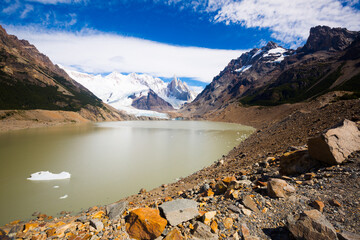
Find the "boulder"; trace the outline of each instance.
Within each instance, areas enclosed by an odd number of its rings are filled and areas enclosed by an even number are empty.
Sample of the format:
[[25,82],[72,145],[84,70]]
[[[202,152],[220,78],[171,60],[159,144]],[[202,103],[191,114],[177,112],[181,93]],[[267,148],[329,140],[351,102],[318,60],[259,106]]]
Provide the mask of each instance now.
[[291,195],[296,191],[294,187],[289,184],[284,180],[280,179],[271,179],[268,183],[267,187],[267,191],[269,196],[275,198],[283,198],[287,197]]
[[194,226],[194,228],[192,232],[193,236],[192,240],[193,239],[200,239],[213,240],[217,240],[219,235],[211,233],[211,228],[208,226],[200,222],[197,222]]
[[320,136],[312,138],[308,140],[308,145],[310,157],[319,161],[329,164],[334,165],[342,163],[352,152],[360,150],[360,132],[355,122],[345,119],[337,125],[323,132]]
[[164,230],[167,223],[166,219],[162,218],[160,214],[159,210],[150,208],[139,208],[131,211],[126,220],[126,230],[131,237],[137,239],[154,239],[160,236]]
[[292,216],[290,215],[287,220],[289,230],[293,236],[297,239],[311,240],[315,239],[320,240],[334,240],[338,239],[336,232],[334,228],[322,214],[317,210],[309,210],[302,213],[298,215]]
[[280,174],[285,175],[295,175],[305,173],[309,171],[310,169],[315,168],[321,165],[322,164],[318,161],[310,158],[309,152],[306,150],[295,150],[297,151],[288,152],[281,156],[280,159]]
[[127,207],[128,206],[128,202],[117,202],[106,206],[106,213],[110,220],[116,219],[120,217],[123,214]]
[[197,202],[193,201],[194,200],[182,199],[177,199],[177,200],[166,202],[160,205],[159,207],[162,211],[169,222],[170,225],[175,226],[181,223],[197,217],[199,214],[197,206]]
[[340,240],[360,240],[360,235],[358,234],[357,234],[350,232],[346,231],[344,231],[340,233],[337,233],[337,235],[339,239]]

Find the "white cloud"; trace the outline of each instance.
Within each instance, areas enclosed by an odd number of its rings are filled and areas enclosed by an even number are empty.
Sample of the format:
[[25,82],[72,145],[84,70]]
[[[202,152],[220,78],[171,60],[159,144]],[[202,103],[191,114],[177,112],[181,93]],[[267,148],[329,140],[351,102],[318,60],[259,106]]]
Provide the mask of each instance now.
[[91,73],[100,73],[116,71],[123,72],[134,72],[147,73],[159,77],[171,77],[173,76],[194,78],[203,82],[211,82],[214,77],[228,64],[230,60],[238,57],[245,51],[241,50],[226,50],[210,49],[194,47],[183,47],[170,45],[146,40],[99,32],[91,31],[85,31],[80,33],[58,32],[43,31],[37,28],[5,26],[8,32],[17,36],[28,40],[37,47],[39,51],[49,56],[52,61],[67,67]]
[[297,45],[306,40],[309,34],[309,29],[314,26],[319,25],[326,25],[332,27],[346,27],[351,30],[360,30],[360,12],[349,6],[343,6],[338,0],[293,0],[289,1],[277,0],[244,0],[240,2],[233,1],[222,6],[214,19],[219,22],[235,23],[240,24],[248,28],[268,28],[273,32],[272,37],[285,43],[291,43]]
[[359,4],[359,0],[240,0],[195,0],[191,1],[183,0],[166,0],[168,4],[176,5],[180,7],[190,7],[195,11],[213,13],[209,15],[210,21],[221,22],[228,24],[239,24],[247,28],[268,28],[272,33],[272,37],[284,43],[291,44],[295,47],[303,43],[308,37],[310,28],[319,25],[326,25],[332,27],[345,27],[351,30],[360,30],[360,11],[352,7],[356,4]]

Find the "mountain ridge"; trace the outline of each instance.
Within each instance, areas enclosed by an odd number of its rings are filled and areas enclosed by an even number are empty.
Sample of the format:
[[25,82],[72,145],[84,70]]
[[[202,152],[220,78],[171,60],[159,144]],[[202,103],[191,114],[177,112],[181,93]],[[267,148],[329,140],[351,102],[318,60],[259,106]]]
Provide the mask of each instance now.
[[115,120],[119,120],[129,118],[129,116],[106,105],[88,90],[68,76],[65,71],[58,66],[53,64],[47,56],[39,52],[34,45],[25,40],[19,40],[16,36],[8,35],[5,29],[0,26],[0,110],[32,110],[36,109],[77,112],[85,118],[92,121]]
[[304,46],[295,50],[282,48],[274,42],[270,42],[260,49],[253,49],[243,54],[239,58],[231,60],[229,63],[197,97],[193,102],[185,106],[181,111],[186,115],[193,115],[200,116],[209,112],[224,108],[233,103],[240,103],[244,105],[277,105],[285,103],[295,103],[335,90],[353,90],[360,91],[360,87],[353,89],[351,85],[358,86],[356,83],[360,73],[359,62],[359,40],[360,32],[350,31],[340,28],[331,28],[324,26],[318,26],[311,29],[309,38]]

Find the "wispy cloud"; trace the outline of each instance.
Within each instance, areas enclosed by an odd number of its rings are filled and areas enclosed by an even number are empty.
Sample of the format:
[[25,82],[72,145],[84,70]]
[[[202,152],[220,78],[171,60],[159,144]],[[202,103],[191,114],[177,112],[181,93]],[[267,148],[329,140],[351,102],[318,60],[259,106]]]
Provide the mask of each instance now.
[[7,14],[11,14],[17,11],[21,6],[20,2],[17,0],[16,1],[10,4],[6,7],[5,6],[2,10],[3,13]]
[[26,17],[28,14],[29,13],[34,10],[34,7],[31,5],[27,4],[26,3],[25,8],[22,12],[20,16],[20,18],[26,18]]
[[191,47],[181,47],[135,38],[93,31],[84,31],[80,33],[61,32],[41,30],[37,28],[26,28],[6,26],[9,33],[14,34],[21,38],[25,38],[35,45],[39,50],[49,56],[53,61],[66,67],[75,69],[91,73],[99,73],[110,72],[115,70],[121,72],[135,72],[146,73],[160,77],[170,77],[175,76],[193,78],[205,82],[211,82],[212,78],[218,74],[228,63],[232,59],[239,57],[245,51],[237,50],[221,50]]

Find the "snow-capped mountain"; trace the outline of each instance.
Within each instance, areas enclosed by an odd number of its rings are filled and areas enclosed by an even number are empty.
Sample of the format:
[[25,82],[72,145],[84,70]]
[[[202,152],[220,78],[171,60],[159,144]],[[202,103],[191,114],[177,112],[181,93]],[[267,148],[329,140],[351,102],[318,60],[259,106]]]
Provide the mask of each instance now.
[[113,72],[106,76],[97,75],[93,75],[65,69],[69,76],[87,88],[103,101],[117,109],[124,110],[130,113],[134,111],[133,107],[138,105],[133,104],[134,99],[141,97],[148,96],[152,89],[151,96],[153,97],[154,93],[159,96],[159,98],[171,104],[175,108],[180,108],[184,103],[191,102],[196,96],[185,83],[175,77],[169,84],[160,79],[146,74],[139,74],[133,73],[126,75],[117,72]]

